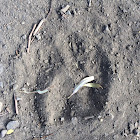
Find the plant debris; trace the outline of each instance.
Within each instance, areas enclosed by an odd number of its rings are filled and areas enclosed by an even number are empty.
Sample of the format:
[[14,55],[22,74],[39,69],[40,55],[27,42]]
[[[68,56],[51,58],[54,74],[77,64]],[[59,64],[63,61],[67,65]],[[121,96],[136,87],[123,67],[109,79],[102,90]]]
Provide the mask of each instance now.
[[33,28],[29,36],[28,41],[28,47],[27,51],[29,54],[30,48],[30,46],[32,38],[33,33],[36,27],[36,24],[34,24]]
[[39,31],[42,25],[46,20],[46,18],[43,18],[39,23],[33,33],[33,36],[35,36]]
[[15,109],[16,114],[18,114],[18,107],[17,102],[17,98],[14,94],[14,97]]
[[73,92],[68,98],[69,99],[76,93],[77,93],[79,89],[83,87],[85,84],[94,80],[94,76],[92,76],[84,78],[74,89]]
[[98,88],[102,88],[103,90],[103,88],[100,84],[94,83],[88,83],[82,86],[89,87]]
[[49,15],[51,11],[51,7],[46,17],[40,20],[41,21],[37,24],[39,25],[35,24],[34,25],[28,39],[28,46],[27,51],[29,54],[29,51],[31,43],[34,39],[37,34],[41,28],[41,27],[43,24],[47,19],[47,18]]
[[11,134],[15,131],[13,129],[9,129],[11,130],[8,130],[6,134]]
[[26,91],[26,89],[22,89],[22,92],[29,94],[30,93],[34,93],[43,94],[49,91],[48,89],[45,89],[41,91],[42,90],[30,91]]
[[7,130],[2,130],[1,133],[1,138],[5,137],[6,133],[7,135]]
[[70,7],[70,5],[66,5],[65,7],[61,9],[61,14],[65,14],[67,12]]

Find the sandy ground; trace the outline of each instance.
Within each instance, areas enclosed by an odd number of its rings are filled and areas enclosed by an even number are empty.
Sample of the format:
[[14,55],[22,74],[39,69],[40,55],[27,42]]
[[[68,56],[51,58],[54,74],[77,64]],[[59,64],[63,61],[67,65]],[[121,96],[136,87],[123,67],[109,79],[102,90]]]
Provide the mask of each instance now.
[[[48,0],[49,1],[41,0],[36,1],[30,0],[1,0],[0,3],[0,90],[0,100],[3,104],[2,111],[0,117],[0,130],[4,130],[9,120],[19,120],[20,126],[10,135],[6,135],[3,140],[69,140],[136,140],[140,139],[140,48],[140,0],[134,0],[115,1],[109,0]],[[67,98],[72,92],[74,88],[81,80],[88,76],[95,76],[94,82],[102,84],[103,88],[97,89],[85,87],[79,90],[77,94],[73,95],[69,100]],[[40,30],[30,47],[30,53],[27,53],[27,48],[28,38],[34,24],[38,24],[40,20],[46,17],[49,10],[50,12],[46,22],[42,25]],[[47,88],[49,92],[43,94],[33,93],[28,94],[20,91],[24,88],[28,91],[43,90]],[[19,113],[15,114],[14,94],[23,100],[18,102],[18,107]],[[60,10],[67,5],[71,6],[63,15]],[[10,111],[9,114],[6,110],[7,107]]]

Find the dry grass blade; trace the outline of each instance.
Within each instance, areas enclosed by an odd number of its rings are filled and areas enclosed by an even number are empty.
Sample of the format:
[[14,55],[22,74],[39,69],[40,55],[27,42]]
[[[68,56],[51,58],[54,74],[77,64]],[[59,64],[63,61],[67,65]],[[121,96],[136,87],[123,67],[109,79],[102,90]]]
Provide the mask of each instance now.
[[84,78],[74,89],[73,92],[68,98],[69,99],[76,93],[77,93],[79,89],[83,87],[85,84],[94,80],[94,76],[92,76]]
[[46,20],[44,17],[39,23],[34,32],[33,31],[33,36],[35,36],[39,31],[42,25]]
[[83,86],[87,87],[100,88],[102,88],[103,90],[103,88],[100,84],[94,83],[88,83]]
[[28,93],[26,94],[34,93],[43,94],[49,91],[48,89],[45,89],[41,91],[42,90],[30,91],[26,91],[25,89],[21,92]]
[[18,114],[18,107],[17,102],[17,98],[14,94],[14,98],[15,108],[16,114]]
[[34,31],[36,27],[36,23],[33,27],[33,28],[29,36],[28,41],[28,46],[27,51],[29,54],[30,49],[31,39]]

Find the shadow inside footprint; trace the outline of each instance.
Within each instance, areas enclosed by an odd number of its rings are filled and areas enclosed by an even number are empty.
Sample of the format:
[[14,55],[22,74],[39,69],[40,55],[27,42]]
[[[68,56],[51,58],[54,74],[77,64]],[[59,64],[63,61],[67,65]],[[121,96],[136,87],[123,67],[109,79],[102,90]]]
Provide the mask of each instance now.
[[[100,75],[100,82],[102,83],[103,89],[99,89],[91,88],[87,91],[87,97],[86,96],[85,94],[81,96],[85,96],[83,98],[88,98],[85,100],[87,100],[86,102],[87,105],[84,105],[85,103],[80,103],[83,101],[76,97],[78,96],[74,94],[75,98],[74,97],[68,100],[67,101],[65,106],[65,110],[63,110],[63,115],[67,121],[70,121],[72,116],[77,116],[83,118],[83,119],[88,116],[94,116],[95,119],[102,110],[103,110],[106,103],[107,102],[108,94],[110,86],[112,72],[111,65],[109,60],[103,51],[98,47],[97,49],[97,53],[98,69],[101,74]],[[72,113],[73,112],[75,113]],[[74,115],[71,115],[72,114]]]

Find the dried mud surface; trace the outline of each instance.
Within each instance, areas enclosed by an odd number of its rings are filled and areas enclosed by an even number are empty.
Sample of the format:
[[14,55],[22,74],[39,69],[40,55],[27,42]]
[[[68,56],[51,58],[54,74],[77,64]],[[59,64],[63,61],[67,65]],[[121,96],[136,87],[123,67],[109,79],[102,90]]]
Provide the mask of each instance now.
[[[15,130],[11,135],[7,135],[1,139],[8,140],[38,140],[42,139],[55,140],[121,140],[125,139],[130,140],[138,140],[140,137],[140,51],[140,2],[136,0],[116,1],[108,0],[104,1],[100,0],[91,0],[90,8],[87,0],[53,0],[49,1],[41,0],[36,1],[28,0],[17,0],[7,1],[1,0],[0,3],[0,89],[0,100],[3,104],[3,111],[7,106],[11,112],[5,115],[0,115],[0,130],[4,129],[9,120],[20,120],[20,127]],[[67,97],[72,93],[74,87],[84,78],[91,75],[95,76],[94,82],[99,83],[103,86],[103,89],[83,88],[79,90],[77,94],[73,95],[68,101]],[[34,24],[38,22],[45,17],[50,8],[51,10],[49,17],[48,15],[47,21],[43,24],[38,36],[40,37],[32,42],[29,54],[26,52],[28,37]],[[34,94],[27,94],[19,91],[24,88],[30,91],[37,90],[41,90],[48,88],[49,92],[41,95],[36,93]],[[13,95],[15,94],[23,100],[18,102],[19,114],[15,114]],[[59,11],[68,4],[70,8],[64,16]]]

